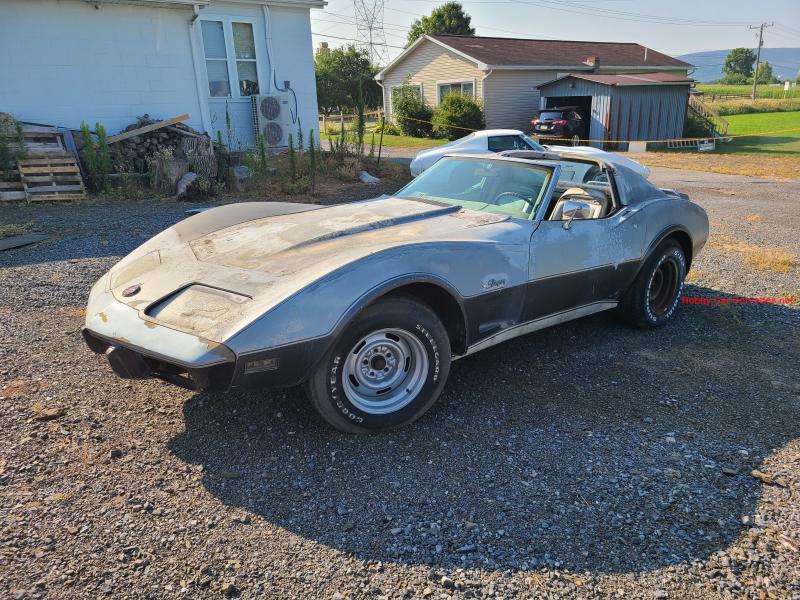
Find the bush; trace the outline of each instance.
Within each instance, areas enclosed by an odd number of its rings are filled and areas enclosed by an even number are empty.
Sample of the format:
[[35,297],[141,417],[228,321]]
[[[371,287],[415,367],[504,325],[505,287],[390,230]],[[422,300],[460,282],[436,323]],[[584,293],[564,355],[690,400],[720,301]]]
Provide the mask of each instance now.
[[96,122],[95,129],[95,136],[90,132],[88,124],[82,121],[81,126],[82,148],[80,152],[81,159],[87,174],[87,183],[90,190],[94,193],[101,193],[109,191],[109,182],[108,177],[112,171],[112,161],[111,154],[108,144],[106,130],[102,124]]
[[480,104],[472,98],[458,94],[449,94],[443,98],[433,115],[433,124],[434,132],[437,137],[444,137],[450,140],[454,140],[465,136],[473,130],[478,130],[484,128],[484,120]]
[[380,134],[383,129],[383,134],[390,135],[400,135],[400,129],[393,123],[389,122],[385,122],[383,125],[379,124],[376,126],[374,130],[376,134]]
[[398,127],[403,134],[414,137],[430,137],[433,127],[431,123],[433,112],[416,93],[410,92],[406,92],[401,90],[401,92],[393,103],[394,117]]
[[16,120],[10,115],[6,113],[0,113],[0,179],[11,179],[11,172],[15,167],[17,161],[27,158],[27,144],[23,134],[22,123]]

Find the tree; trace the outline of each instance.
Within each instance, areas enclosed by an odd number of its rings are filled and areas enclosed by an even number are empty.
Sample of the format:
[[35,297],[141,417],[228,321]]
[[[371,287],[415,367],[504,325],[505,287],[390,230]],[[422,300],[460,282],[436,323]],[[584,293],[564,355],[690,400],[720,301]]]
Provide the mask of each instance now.
[[726,78],[736,78],[736,75],[740,75],[747,79],[753,76],[753,64],[756,59],[755,53],[752,49],[744,48],[734,48],[729,52],[722,69]]
[[315,73],[317,85],[318,104],[320,111],[327,115],[340,110],[358,110],[359,106],[376,107],[382,103],[381,89],[374,78],[380,68],[371,64],[367,52],[352,45],[343,48],[335,48],[326,53],[320,53],[315,64]]
[[772,83],[775,79],[772,67],[768,61],[759,64],[758,71],[756,76],[758,84],[767,84]]
[[425,16],[413,22],[407,37],[408,45],[424,34],[475,35],[475,30],[471,25],[471,17],[465,13],[463,6],[458,2],[450,1],[434,9],[429,16]]

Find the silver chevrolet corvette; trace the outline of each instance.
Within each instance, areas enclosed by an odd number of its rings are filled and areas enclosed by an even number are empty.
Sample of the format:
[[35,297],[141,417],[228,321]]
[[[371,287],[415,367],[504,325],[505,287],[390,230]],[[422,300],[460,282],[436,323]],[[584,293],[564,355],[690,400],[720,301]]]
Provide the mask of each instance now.
[[106,355],[116,375],[134,379],[154,377],[194,390],[305,385],[312,403],[326,422],[346,432],[364,432],[397,427],[414,421],[429,409],[444,388],[452,361],[520,335],[611,308],[637,327],[657,327],[672,319],[678,307],[684,276],[709,235],[706,213],[683,194],[657,188],[628,168],[585,155],[520,151],[497,155],[458,155],[444,157],[393,196],[333,206],[264,202],[230,204],[202,212],[163,231],[124,258],[97,282],[91,290],[83,334],[90,349]]

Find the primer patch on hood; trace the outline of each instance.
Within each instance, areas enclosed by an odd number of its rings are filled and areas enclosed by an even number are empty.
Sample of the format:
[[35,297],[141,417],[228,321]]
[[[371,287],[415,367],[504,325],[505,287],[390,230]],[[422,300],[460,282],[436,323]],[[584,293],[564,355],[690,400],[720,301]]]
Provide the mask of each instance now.
[[326,242],[348,240],[347,243],[358,244],[359,235],[380,231],[386,240],[401,236],[405,241],[412,241],[417,231],[401,227],[443,217],[460,210],[455,206],[444,206],[411,200],[387,199],[336,206],[310,212],[279,216],[242,223],[201,237],[191,242],[190,247],[199,261],[247,269],[258,270],[264,268],[267,262],[272,262],[271,269],[285,261],[291,262],[302,254],[305,260],[312,260],[316,248],[323,252]]

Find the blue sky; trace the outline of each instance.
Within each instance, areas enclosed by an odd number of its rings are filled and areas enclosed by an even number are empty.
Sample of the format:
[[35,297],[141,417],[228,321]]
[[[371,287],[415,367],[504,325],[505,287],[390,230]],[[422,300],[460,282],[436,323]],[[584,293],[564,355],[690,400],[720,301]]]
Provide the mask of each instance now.
[[[775,21],[775,26],[765,30],[765,47],[800,47],[800,0],[641,0],[463,0],[462,4],[471,16],[477,35],[584,40],[637,42],[672,55],[742,46],[755,47],[756,41],[755,32],[748,29],[748,24]],[[323,40],[333,47],[350,43],[346,38],[356,38],[353,0],[330,0],[325,10],[312,10],[312,26],[315,47]],[[443,2],[427,0],[386,0],[384,22],[388,56],[395,57],[405,42],[405,35],[414,19],[429,12]]]

